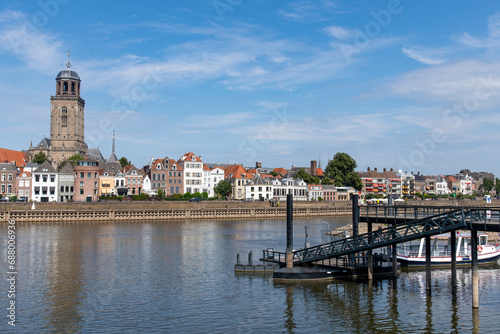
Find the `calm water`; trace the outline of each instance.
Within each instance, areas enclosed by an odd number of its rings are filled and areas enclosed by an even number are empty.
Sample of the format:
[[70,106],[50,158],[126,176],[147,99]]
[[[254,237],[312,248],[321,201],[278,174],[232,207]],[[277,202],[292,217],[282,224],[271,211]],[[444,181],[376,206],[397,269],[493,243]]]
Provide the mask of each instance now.
[[[425,272],[402,273],[396,281],[390,279],[377,281],[372,284],[345,282],[286,285],[274,283],[271,277],[235,275],[233,270],[237,252],[246,263],[248,252],[253,251],[256,260],[264,248],[273,247],[279,251],[285,248],[285,222],[270,220],[225,222],[207,221],[175,222],[113,223],[68,225],[54,224],[17,226],[18,245],[17,318],[16,331],[21,333],[311,333],[470,333],[473,329],[473,315],[471,305],[471,270],[459,270],[458,275],[459,282],[456,300],[452,300],[449,272],[445,270],[433,271],[433,297],[425,296]],[[498,317],[500,313],[500,266],[480,270],[480,311],[475,319],[476,329],[486,333],[499,332]],[[308,226],[308,243],[321,243],[321,230],[328,227],[321,219],[304,221],[296,219],[294,246],[299,249],[305,242],[304,225]],[[8,287],[5,279],[0,282],[0,307],[5,314],[0,317],[0,332],[13,329],[7,323],[6,312]],[[7,249],[6,226],[1,226],[3,278],[7,276]],[[329,219],[330,228],[342,225],[350,219]]]

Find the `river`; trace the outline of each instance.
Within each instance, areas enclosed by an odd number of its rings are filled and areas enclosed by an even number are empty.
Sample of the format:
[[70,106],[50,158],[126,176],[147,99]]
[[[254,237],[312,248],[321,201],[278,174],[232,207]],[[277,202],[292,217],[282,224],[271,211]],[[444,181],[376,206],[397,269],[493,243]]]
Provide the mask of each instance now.
[[[432,296],[425,296],[425,272],[402,273],[397,279],[376,280],[372,284],[337,281],[326,283],[280,284],[273,282],[272,276],[256,275],[235,275],[234,268],[237,252],[245,263],[250,250],[257,260],[263,249],[285,250],[287,223],[283,220],[255,221],[194,221],[156,222],[16,225],[16,266],[15,298],[8,298],[9,285],[5,278],[0,283],[0,308],[4,314],[0,318],[0,331],[10,330],[20,333],[441,333],[499,332],[498,317],[500,306],[500,265],[480,269],[480,309],[474,318],[471,305],[471,273],[469,269],[458,270],[457,297],[452,298],[449,270],[433,270]],[[303,247],[306,241],[304,226],[308,226],[306,239],[312,246],[325,240],[322,231],[344,225],[350,218],[294,219],[294,248]],[[1,225],[3,277],[9,278],[7,259],[7,225]],[[11,299],[15,300],[15,328],[8,324],[7,308]]]

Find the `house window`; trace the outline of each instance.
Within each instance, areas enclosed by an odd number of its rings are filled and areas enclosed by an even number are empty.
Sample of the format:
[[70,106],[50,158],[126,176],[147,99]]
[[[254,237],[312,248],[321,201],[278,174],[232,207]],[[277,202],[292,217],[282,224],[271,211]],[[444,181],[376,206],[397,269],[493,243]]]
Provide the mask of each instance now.
[[55,182],[55,175],[50,175],[50,182],[53,183]]
[[80,181],[80,187],[84,187],[84,181]]
[[84,178],[84,172],[80,172],[80,178]]
[[35,195],[39,195],[40,193],[40,187],[34,187],[34,191]]
[[84,193],[84,189],[80,189],[80,194],[83,195]]
[[8,176],[8,182],[12,182],[12,176],[10,173]]
[[92,173],[90,172],[87,173],[87,178],[90,178],[88,179],[92,178]]

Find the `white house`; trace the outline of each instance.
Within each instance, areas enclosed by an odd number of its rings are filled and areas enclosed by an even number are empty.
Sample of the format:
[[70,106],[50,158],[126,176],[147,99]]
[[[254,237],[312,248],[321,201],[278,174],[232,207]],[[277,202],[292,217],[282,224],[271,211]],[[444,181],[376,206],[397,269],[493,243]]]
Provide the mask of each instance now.
[[320,197],[323,198],[324,198],[322,187],[321,185],[308,185],[308,200],[313,201],[318,201]]
[[48,161],[46,161],[32,172],[33,181],[32,179],[32,187],[31,191],[32,195],[32,200],[36,202],[54,202],[58,200],[58,175],[56,171],[50,164]]
[[436,180],[435,184],[436,194],[438,196],[450,194],[451,192],[448,187],[448,184],[445,178],[441,176],[439,176]]
[[199,193],[203,192],[203,165],[202,160],[193,153],[192,152],[188,152],[179,159],[177,163],[183,168],[184,172],[183,184],[184,188],[184,192],[188,192],[192,194],[199,192]]
[[249,183],[245,185],[245,200],[249,201],[258,200],[268,200],[273,198],[273,186],[270,180],[261,176],[258,173],[253,179],[249,181]]
[[224,169],[223,169],[219,167],[215,167],[212,169],[206,165],[204,165],[203,168],[204,169],[203,174],[203,191],[207,192],[209,197],[213,197],[215,196],[214,187],[222,180],[224,180]]
[[279,178],[273,178],[271,182],[272,182],[273,186],[273,197],[280,201],[286,201],[287,195],[292,193],[294,201],[308,201],[308,186],[302,179],[288,178],[283,179]]

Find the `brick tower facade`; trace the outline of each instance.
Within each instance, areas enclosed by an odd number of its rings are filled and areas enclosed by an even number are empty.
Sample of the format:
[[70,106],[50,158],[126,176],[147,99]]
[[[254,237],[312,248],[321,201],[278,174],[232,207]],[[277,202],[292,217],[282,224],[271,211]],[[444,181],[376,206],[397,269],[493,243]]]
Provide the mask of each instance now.
[[58,166],[61,162],[76,154],[86,157],[87,151],[87,146],[84,140],[84,110],[85,102],[80,96],[80,87],[81,81],[79,76],[75,71],[71,70],[71,63],[68,56],[68,60],[66,64],[67,69],[60,71],[56,78],[56,95],[51,97],[50,154],[50,159],[54,167]]

